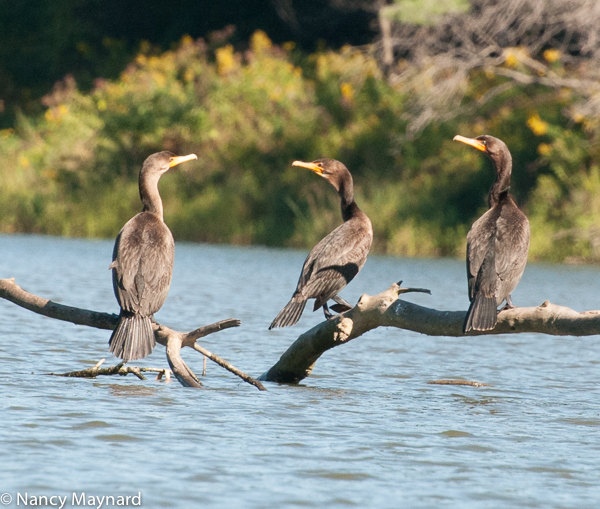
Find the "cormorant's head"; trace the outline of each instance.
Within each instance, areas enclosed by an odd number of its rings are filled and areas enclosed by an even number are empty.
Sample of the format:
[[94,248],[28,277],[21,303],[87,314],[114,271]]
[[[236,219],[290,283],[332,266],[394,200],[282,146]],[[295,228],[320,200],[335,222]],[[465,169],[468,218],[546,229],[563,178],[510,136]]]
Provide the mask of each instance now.
[[191,154],[184,156],[177,156],[171,152],[167,151],[163,151],[150,155],[144,162],[142,172],[147,173],[156,173],[163,174],[171,168],[184,162],[197,158],[196,154]]
[[501,140],[489,135],[482,135],[472,139],[457,135],[452,139],[455,141],[459,141],[472,146],[486,153],[493,158],[501,153],[501,152],[508,151],[506,144]]
[[342,183],[352,179],[350,172],[344,164],[334,159],[326,158],[321,158],[312,162],[294,161],[291,165],[304,167],[309,169],[318,175],[323,177],[331,183],[337,191],[341,191]]
[[493,160],[497,172],[510,173],[512,166],[512,157],[508,148],[502,140],[489,135],[482,135],[475,138],[468,138],[458,135],[453,138],[454,141],[459,141],[474,147],[479,150],[487,154]]

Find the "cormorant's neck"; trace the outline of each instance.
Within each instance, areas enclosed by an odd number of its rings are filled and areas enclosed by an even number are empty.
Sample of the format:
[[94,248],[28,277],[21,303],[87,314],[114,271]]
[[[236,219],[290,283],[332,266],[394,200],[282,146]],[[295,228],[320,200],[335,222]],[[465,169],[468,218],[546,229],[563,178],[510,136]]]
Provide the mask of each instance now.
[[340,182],[338,192],[340,199],[341,211],[344,222],[347,221],[361,212],[354,199],[353,184],[351,176],[348,174],[349,178],[344,179]]
[[139,179],[139,190],[144,212],[150,212],[158,216],[163,221],[163,207],[161,198],[158,189],[158,182],[161,175],[155,173],[151,174],[147,174],[141,171]]
[[488,203],[490,208],[495,206],[500,200],[503,195],[507,195],[510,188],[510,183],[512,168],[512,158],[509,151],[502,151],[493,161],[496,171],[497,177],[490,190],[488,198]]
[[341,208],[343,221],[345,222],[362,213],[361,209],[358,206],[354,200],[350,203],[345,205],[343,202]]

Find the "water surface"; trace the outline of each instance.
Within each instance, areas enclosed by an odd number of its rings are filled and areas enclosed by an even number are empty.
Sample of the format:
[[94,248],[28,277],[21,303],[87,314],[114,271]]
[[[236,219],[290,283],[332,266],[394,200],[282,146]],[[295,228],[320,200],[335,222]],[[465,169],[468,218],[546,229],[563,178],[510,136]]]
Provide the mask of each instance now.
[[[329,507],[593,508],[600,499],[600,353],[597,336],[581,338],[529,334],[460,338],[435,338],[396,329],[378,329],[326,353],[317,363],[312,375],[297,386],[269,384],[263,393],[209,362],[204,390],[185,389],[176,382],[141,381],[132,376],[90,380],[49,377],[45,373],[84,369],[104,357],[114,363],[107,350],[108,332],[51,320],[0,300],[0,414],[0,493],[10,493],[15,507],[17,494],[70,496],[73,492],[94,495],[142,495],[143,507],[234,507],[238,508]],[[298,335],[322,320],[322,313],[306,310],[298,326],[267,332],[267,326],[293,293],[305,251],[226,247],[177,243],[173,284],[167,301],[155,319],[183,332],[231,316],[242,320],[242,326],[201,339],[204,346],[256,377],[273,365]],[[109,270],[113,241],[74,240],[48,237],[0,235],[0,277],[13,277],[26,290],[62,303],[106,312],[118,312]],[[375,295],[401,279],[405,285],[430,288],[434,295],[409,294],[405,299],[437,309],[467,309],[465,266],[461,260],[423,260],[371,256],[360,275],[341,294],[352,303],[363,293]],[[578,310],[599,309],[600,268],[530,264],[512,299],[516,305],[538,305],[546,299]],[[430,380],[459,378],[485,383],[487,387],[430,385]],[[158,344],[152,356],[133,365],[166,367],[164,348]],[[202,356],[186,348],[184,359],[199,374],[202,369]]]

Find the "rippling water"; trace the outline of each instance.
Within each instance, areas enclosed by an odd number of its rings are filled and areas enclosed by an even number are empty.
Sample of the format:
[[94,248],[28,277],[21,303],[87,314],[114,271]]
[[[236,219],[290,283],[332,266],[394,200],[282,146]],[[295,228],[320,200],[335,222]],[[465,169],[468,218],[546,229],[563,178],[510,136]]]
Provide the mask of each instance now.
[[[395,329],[379,329],[323,355],[311,376],[296,386],[267,384],[268,392],[260,392],[209,362],[204,390],[185,389],[176,382],[141,381],[131,375],[90,380],[52,377],[43,374],[84,369],[107,355],[109,333],[42,317],[0,300],[0,442],[0,493],[10,493],[15,508],[17,494],[69,496],[66,507],[71,507],[72,493],[100,496],[141,494],[143,507],[363,507],[484,508],[493,507],[574,508],[597,507],[600,500],[600,350],[597,337],[579,338],[530,334],[460,338],[434,338]],[[256,377],[273,365],[295,338],[322,319],[322,313],[306,312],[297,326],[270,332],[266,328],[293,292],[305,252],[286,250],[178,244],[171,293],[156,320],[182,331],[229,317],[241,318],[243,326],[205,337],[201,344]],[[0,277],[13,277],[26,290],[62,303],[102,311],[117,312],[109,270],[113,241],[96,241],[0,235]],[[434,295],[408,295],[406,300],[441,309],[467,309],[465,267],[461,260],[421,260],[371,256],[360,275],[341,294],[352,303],[363,293],[375,295],[401,278],[406,286],[429,287]],[[512,298],[516,305],[537,305],[547,299],[580,310],[600,308],[600,268],[531,264]],[[462,378],[490,385],[486,387],[430,385],[428,380]],[[134,365],[166,368],[164,348],[158,344],[152,356]],[[184,359],[198,374],[202,371],[202,356],[186,348]]]

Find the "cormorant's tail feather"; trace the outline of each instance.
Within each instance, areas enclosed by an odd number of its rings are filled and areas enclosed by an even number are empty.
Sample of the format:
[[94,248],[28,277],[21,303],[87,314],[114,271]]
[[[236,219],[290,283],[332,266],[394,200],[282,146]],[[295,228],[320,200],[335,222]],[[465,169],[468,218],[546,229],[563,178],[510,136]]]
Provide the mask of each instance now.
[[468,310],[463,328],[463,332],[466,333],[472,330],[477,330],[481,331],[492,330],[496,326],[497,320],[497,310],[496,297],[494,296],[488,297],[481,294],[476,295]]
[[121,313],[118,324],[114,330],[109,341],[109,351],[126,362],[147,357],[152,351],[156,343],[151,318],[139,315]]
[[306,299],[302,300],[293,297],[277,316],[273,321],[269,327],[270,330],[276,327],[282,327],[295,325],[300,318],[304,310],[306,303]]

